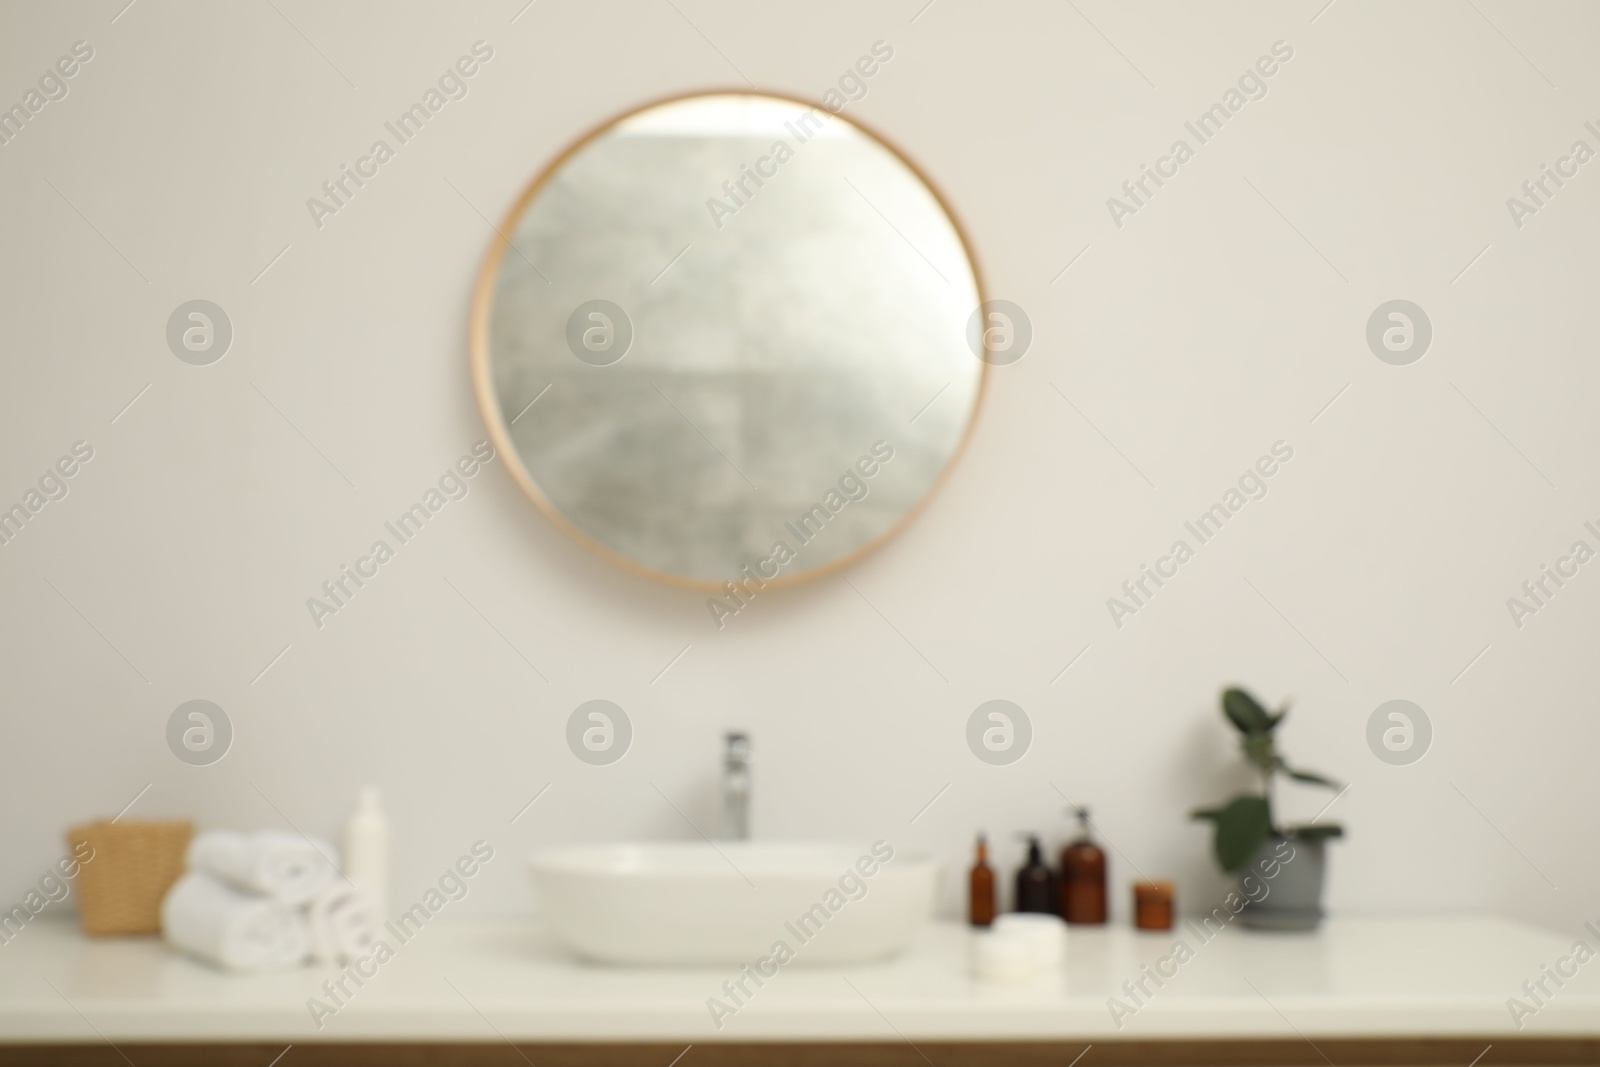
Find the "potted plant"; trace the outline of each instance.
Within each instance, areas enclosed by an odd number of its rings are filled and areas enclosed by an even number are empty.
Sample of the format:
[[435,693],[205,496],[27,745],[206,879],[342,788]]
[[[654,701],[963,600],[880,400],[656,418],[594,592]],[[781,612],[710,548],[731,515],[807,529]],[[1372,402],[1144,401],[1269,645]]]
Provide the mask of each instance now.
[[1214,823],[1213,854],[1223,871],[1240,875],[1240,897],[1251,902],[1238,914],[1244,925],[1276,929],[1312,929],[1320,922],[1326,839],[1344,835],[1340,825],[1317,823],[1282,827],[1273,818],[1272,797],[1275,776],[1280,773],[1301,782],[1338,789],[1341,785],[1320,775],[1291,767],[1277,750],[1275,734],[1287,713],[1287,704],[1270,714],[1251,694],[1237,687],[1224,690],[1220,701],[1224,715],[1240,733],[1242,754],[1261,775],[1261,792],[1240,794],[1220,807],[1196,809],[1190,817]]

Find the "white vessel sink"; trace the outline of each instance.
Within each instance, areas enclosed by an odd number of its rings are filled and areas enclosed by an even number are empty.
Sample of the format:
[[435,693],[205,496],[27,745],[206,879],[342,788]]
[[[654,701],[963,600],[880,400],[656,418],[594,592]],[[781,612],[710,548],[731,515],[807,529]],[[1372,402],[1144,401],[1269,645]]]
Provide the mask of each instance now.
[[881,841],[871,846],[837,843],[722,841],[696,842],[590,844],[552,848],[535,854],[529,863],[540,908],[551,934],[579,956],[598,962],[622,964],[746,964],[774,954],[777,941],[787,945],[795,963],[842,964],[887,958],[901,951],[933,912],[937,867],[931,856],[896,850]]

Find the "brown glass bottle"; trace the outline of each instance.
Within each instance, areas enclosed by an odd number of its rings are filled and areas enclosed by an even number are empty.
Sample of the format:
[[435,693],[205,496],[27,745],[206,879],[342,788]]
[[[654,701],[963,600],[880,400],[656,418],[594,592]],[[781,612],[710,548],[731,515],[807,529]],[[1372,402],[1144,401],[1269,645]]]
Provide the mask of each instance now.
[[1061,856],[1061,915],[1069,924],[1103,924],[1107,922],[1106,859],[1104,851],[1091,840],[1088,808],[1074,808],[1081,825],[1080,837],[1064,847]]
[[1043,854],[1038,838],[1032,834],[1024,835],[1028,842],[1027,861],[1016,873],[1015,911],[1025,913],[1057,914],[1060,900],[1055,874],[1044,863]]
[[994,872],[987,862],[987,850],[985,837],[981,834],[977,838],[975,862],[969,873],[969,923],[974,926],[986,927],[992,924],[996,914],[995,884]]

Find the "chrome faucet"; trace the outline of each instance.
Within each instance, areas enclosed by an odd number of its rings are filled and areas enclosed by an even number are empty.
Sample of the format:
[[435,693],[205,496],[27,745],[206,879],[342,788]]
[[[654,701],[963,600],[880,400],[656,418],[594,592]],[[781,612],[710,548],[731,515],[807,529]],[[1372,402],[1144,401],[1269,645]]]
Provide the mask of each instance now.
[[719,836],[726,839],[744,840],[749,838],[749,820],[751,785],[750,764],[750,743],[747,734],[729,731],[725,736],[726,745],[722,776]]

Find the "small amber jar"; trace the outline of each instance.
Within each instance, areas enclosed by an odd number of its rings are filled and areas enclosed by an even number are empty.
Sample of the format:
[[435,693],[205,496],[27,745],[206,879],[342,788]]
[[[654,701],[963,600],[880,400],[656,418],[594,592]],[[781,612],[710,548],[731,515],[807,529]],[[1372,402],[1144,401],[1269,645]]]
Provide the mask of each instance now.
[[1146,881],[1135,883],[1133,887],[1135,922],[1137,928],[1143,930],[1170,930],[1174,923],[1174,884],[1169,881]]

